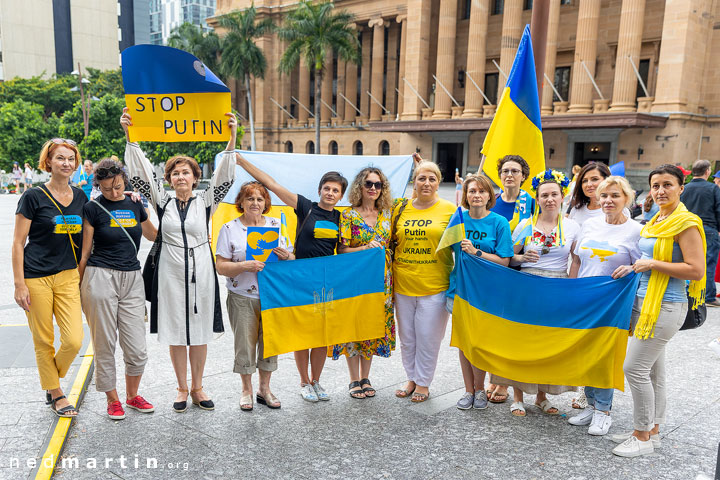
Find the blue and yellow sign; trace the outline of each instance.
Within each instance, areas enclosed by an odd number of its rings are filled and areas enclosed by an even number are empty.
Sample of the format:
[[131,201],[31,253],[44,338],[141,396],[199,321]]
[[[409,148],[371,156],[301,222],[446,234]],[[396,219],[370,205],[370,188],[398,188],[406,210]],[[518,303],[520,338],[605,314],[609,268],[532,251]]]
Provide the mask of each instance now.
[[154,45],[137,45],[122,51],[122,72],[126,103],[134,124],[129,128],[130,141],[159,141],[170,142],[193,141],[226,141],[231,137],[225,114],[231,111],[231,97],[229,88],[198,59],[189,53],[174,48]]
[[279,229],[274,227],[265,227],[249,226],[247,230],[247,241],[246,260],[255,260],[263,262],[273,262],[278,261],[278,257],[272,250],[279,245]]

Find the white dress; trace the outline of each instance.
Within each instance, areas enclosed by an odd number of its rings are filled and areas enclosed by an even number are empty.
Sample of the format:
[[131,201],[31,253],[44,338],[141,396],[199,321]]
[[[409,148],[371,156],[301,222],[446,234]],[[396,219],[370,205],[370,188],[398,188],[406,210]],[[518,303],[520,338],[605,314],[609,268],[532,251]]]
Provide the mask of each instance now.
[[178,200],[169,194],[155,176],[152,166],[136,143],[127,143],[125,159],[131,185],[144,195],[159,216],[162,242],[155,284],[151,301],[151,333],[157,333],[160,342],[170,345],[205,345],[224,332],[216,271],[209,241],[208,221],[229,190],[234,180],[235,164],[233,152],[226,152],[214,173],[208,188],[190,199],[184,211],[180,209]]

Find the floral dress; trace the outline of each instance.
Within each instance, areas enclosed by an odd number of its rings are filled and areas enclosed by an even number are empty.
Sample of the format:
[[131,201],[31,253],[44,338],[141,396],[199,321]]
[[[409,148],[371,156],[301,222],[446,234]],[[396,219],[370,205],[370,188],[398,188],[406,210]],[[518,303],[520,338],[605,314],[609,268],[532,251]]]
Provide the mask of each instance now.
[[345,247],[355,248],[365,245],[374,240],[385,246],[386,250],[385,281],[385,333],[384,337],[376,339],[330,346],[328,353],[335,361],[342,355],[351,356],[361,355],[368,360],[373,356],[389,357],[396,344],[396,332],[395,328],[391,258],[388,246],[391,235],[391,210],[380,211],[375,228],[369,226],[355,209],[349,208],[342,213],[340,221],[341,242]]

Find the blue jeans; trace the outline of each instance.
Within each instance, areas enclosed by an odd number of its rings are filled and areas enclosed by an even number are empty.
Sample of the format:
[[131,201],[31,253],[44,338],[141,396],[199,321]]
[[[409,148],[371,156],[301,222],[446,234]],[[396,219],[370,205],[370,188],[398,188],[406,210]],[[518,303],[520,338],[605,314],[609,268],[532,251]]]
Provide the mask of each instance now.
[[718,235],[718,232],[713,229],[705,229],[707,248],[706,261],[707,267],[706,276],[706,302],[715,300],[716,296],[715,271],[718,260],[718,256],[720,253],[720,239]]
[[606,389],[586,386],[584,389],[588,404],[595,407],[596,410],[605,411],[609,412],[612,407],[612,402],[614,394],[614,389],[610,388]]

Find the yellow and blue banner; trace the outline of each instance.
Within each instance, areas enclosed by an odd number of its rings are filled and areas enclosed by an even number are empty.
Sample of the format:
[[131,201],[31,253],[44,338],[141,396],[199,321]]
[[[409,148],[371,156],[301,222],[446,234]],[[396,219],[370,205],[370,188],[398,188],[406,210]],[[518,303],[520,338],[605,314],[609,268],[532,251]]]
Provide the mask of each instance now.
[[[590,277],[577,279],[549,278],[532,275],[501,266],[463,252],[457,260],[457,283],[453,309],[451,345],[459,348],[474,366],[512,380],[528,383],[624,389],[623,369],[633,302],[640,276],[633,273],[616,281],[610,277]],[[491,284],[480,279],[492,279]]]
[[362,251],[331,256],[272,263],[266,265],[258,275],[260,298],[263,323],[264,356],[272,356],[293,351],[383,337],[385,330],[384,303],[384,280],[385,252],[381,247]]
[[125,49],[122,53],[122,74],[126,102],[133,124],[129,129],[130,141],[152,141],[175,142],[200,141],[226,141],[231,137],[225,114],[231,111],[231,96],[229,88],[197,58],[191,54],[175,48],[143,44]]
[[451,247],[466,238],[466,234],[463,215],[461,206],[460,208],[459,206],[449,221],[437,247],[436,252],[448,247]]
[[[497,161],[507,155],[520,155],[528,164],[530,168],[529,179],[545,169],[545,163],[540,110],[534,59],[529,25],[526,25],[509,75],[494,117],[483,143],[482,152],[485,156],[483,172],[498,185],[501,185],[497,169]],[[528,191],[530,187],[529,181],[524,183],[523,188]]]

